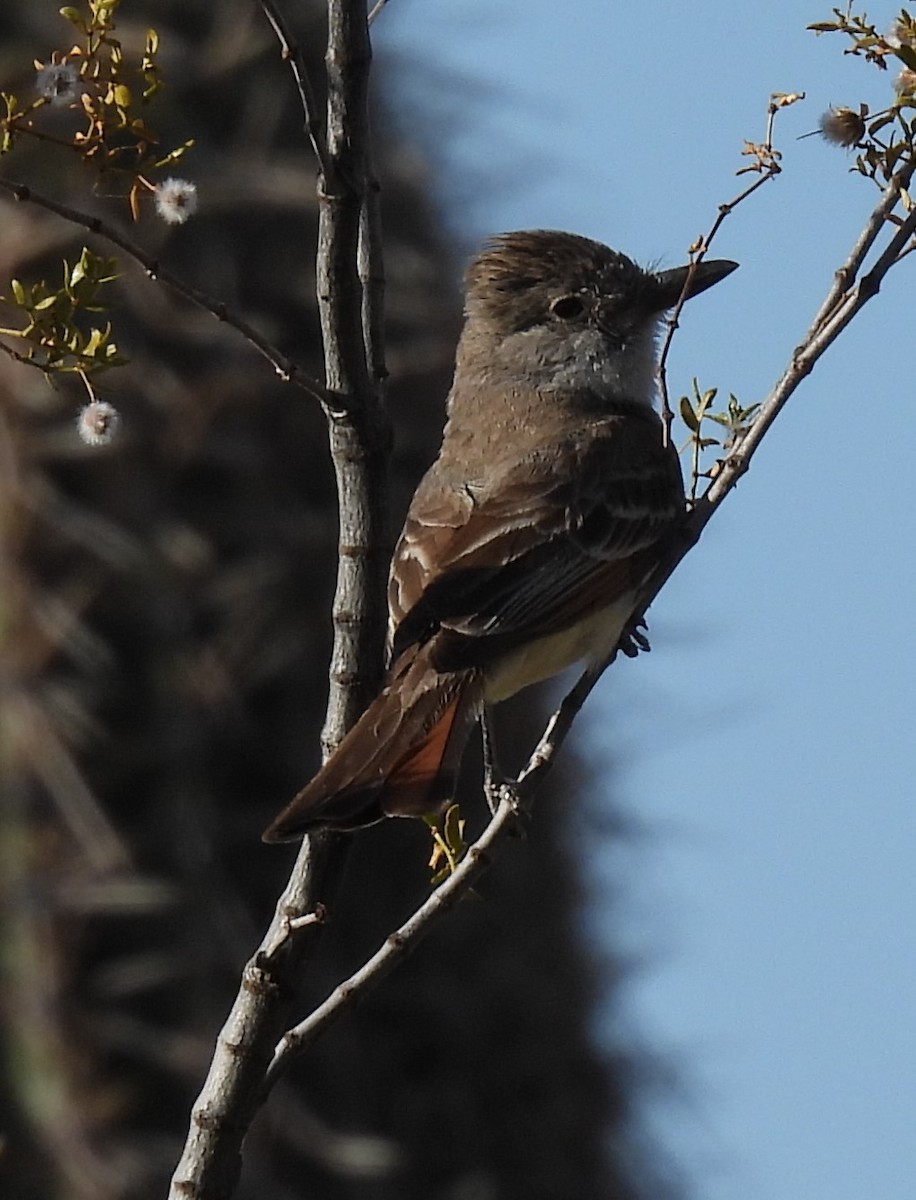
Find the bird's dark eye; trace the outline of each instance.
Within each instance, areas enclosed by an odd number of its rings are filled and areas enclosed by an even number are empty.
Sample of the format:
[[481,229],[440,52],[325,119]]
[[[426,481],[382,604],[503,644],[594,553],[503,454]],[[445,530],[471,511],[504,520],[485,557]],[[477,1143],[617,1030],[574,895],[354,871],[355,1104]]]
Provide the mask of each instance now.
[[558,318],[564,321],[572,321],[582,316],[585,311],[584,299],[578,294],[569,294],[557,298],[550,304],[550,312]]

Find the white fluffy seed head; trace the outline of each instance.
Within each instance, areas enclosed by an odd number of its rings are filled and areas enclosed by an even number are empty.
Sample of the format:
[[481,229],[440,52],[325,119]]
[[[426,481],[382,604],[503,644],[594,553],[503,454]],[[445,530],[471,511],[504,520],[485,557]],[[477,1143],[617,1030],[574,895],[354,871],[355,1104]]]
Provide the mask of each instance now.
[[198,199],[196,185],[186,180],[170,177],[165,180],[155,188],[155,202],[158,215],[169,224],[182,224],[197,211]]
[[82,408],[77,419],[77,428],[80,438],[88,445],[99,446],[108,444],[115,435],[120,418],[118,411],[107,401],[93,400]]

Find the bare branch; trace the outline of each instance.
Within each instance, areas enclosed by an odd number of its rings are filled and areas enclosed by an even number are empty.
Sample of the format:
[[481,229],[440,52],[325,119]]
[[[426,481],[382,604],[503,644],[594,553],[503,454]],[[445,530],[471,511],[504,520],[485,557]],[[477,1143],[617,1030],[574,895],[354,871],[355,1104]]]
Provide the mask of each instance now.
[[45,373],[45,369],[41,363],[18,352],[0,340],[0,352],[4,353],[9,357],[20,364],[32,367]]
[[370,26],[386,6],[389,0],[376,0],[376,2],[368,15],[367,22]]
[[[861,309],[877,292],[887,271],[898,261],[902,250],[916,230],[916,209],[897,230],[884,252],[847,301],[818,324],[813,324],[801,345],[797,348],[788,367],[764,401],[754,422],[735,446],[708,490],[689,518],[697,537],[721,502],[745,472],[762,439],[802,380],[809,374],[828,347]],[[889,210],[887,203],[890,195],[898,196],[902,186],[901,179],[909,178],[912,168],[907,168],[891,181],[865,227],[870,230],[880,214],[880,223],[885,222]],[[861,264],[859,237],[847,261],[847,266],[858,259],[856,270]],[[818,316],[826,310],[823,305]]]
[[190,1129],[182,1156],[174,1173],[169,1194],[170,1200],[226,1200],[235,1190],[241,1165],[240,1151],[243,1138],[264,1097],[263,1082],[276,1043],[288,1020],[289,1006],[306,959],[313,950],[321,920],[302,920],[322,910],[318,890],[326,888],[328,876],[338,873],[345,852],[345,838],[327,837],[304,840],[286,890],[279,899],[272,922],[261,944],[244,968],[240,990],[220,1034],[206,1080],[192,1111]]
[[585,672],[550,719],[544,733],[517,779],[501,785],[499,803],[487,826],[452,873],[399,929],[390,935],[376,953],[356,972],[334,990],[331,995],[304,1020],[286,1033],[279,1043],[266,1077],[266,1087],[270,1088],[294,1058],[302,1053],[359,999],[380,982],[403,960],[471,888],[492,863],[492,852],[498,842],[514,828],[519,811],[528,809],[546,774],[552,766],[571,728],[574,718],[609,663]]
[[321,172],[325,179],[330,179],[335,168],[329,155],[324,130],[317,116],[317,104],[307,68],[298,41],[293,38],[278,5],[272,0],[258,0],[280,43],[282,58],[290,64],[299,95],[304,117],[306,130]]
[[[390,434],[376,386],[384,371],[379,343],[381,271],[376,222],[367,206],[368,76],[371,59],[364,0],[329,0],[327,65],[328,105],[326,167],[319,184],[319,223],[317,289],[324,345],[330,446],[337,480],[340,520],[340,547],[328,708],[322,739],[327,754],[361,711],[379,679],[385,618],[382,582],[387,563],[385,475]],[[260,949],[247,964],[239,993],[219,1038],[209,1074],[193,1110],[189,1136],[172,1181],[171,1200],[226,1200],[238,1179],[241,1141],[266,1092],[264,1080],[277,1042],[287,1024],[295,982],[315,944],[322,907],[340,874],[349,839],[324,833],[305,839],[291,876]],[[277,16],[274,4],[264,9]]]
[[358,269],[362,290],[363,311],[362,316],[367,367],[374,384],[381,389],[387,377],[384,349],[384,293],[386,284],[382,251],[382,233],[379,206],[380,188],[367,161],[366,195],[361,214],[358,251]]
[[682,295],[666,321],[666,332],[659,359],[658,376],[665,445],[669,444],[674,414],[671,407],[667,381],[667,363],[674,334],[679,324],[679,319],[688,295],[693,270],[705,257],[722,224],[732,212],[765,184],[782,172],[779,163],[780,155],[773,145],[773,135],[776,113],[788,105],[804,98],[804,93],[787,96],[776,94],[771,96],[767,111],[767,121],[764,141],[759,146],[748,142],[744,151],[756,159],[753,165],[742,169],[739,174],[752,170],[759,172],[758,178],[729,201],[720,204],[716,217],[705,236],[701,235],[690,249],[691,259],[691,271],[685,283]]
[[856,241],[848,258],[836,272],[833,285],[816,315],[805,339],[812,339],[834,312],[857,275],[868,253],[883,230],[887,219],[899,200],[901,193],[907,190],[915,168],[908,166],[893,177]]
[[98,218],[56,201],[25,185],[0,178],[0,189],[18,201],[33,204],[113,244],[143,268],[149,278],[162,284],[190,303],[208,312],[221,322],[234,329],[266,359],[284,382],[290,382],[325,404],[340,408],[345,407],[342,398],[334,396],[316,380],[309,378],[296,363],[277,349],[250,324],[228,310],[224,303],[216,301],[160,265],[159,261],[114,227]]
[[[327,756],[368,703],[380,678],[386,614],[382,601],[388,550],[385,523],[387,508],[385,476],[391,431],[366,362],[367,333],[362,326],[366,301],[358,267],[360,229],[371,235],[363,215],[366,192],[368,129],[368,77],[371,59],[364,0],[329,0],[327,68],[328,92],[328,147],[336,165],[334,179],[321,181],[317,275],[317,289],[329,390],[351,398],[347,413],[331,412],[330,443],[337,483],[340,518],[338,575],[333,607],[334,633],[327,715],[322,733],[323,754]],[[379,253],[364,240],[364,257]]]

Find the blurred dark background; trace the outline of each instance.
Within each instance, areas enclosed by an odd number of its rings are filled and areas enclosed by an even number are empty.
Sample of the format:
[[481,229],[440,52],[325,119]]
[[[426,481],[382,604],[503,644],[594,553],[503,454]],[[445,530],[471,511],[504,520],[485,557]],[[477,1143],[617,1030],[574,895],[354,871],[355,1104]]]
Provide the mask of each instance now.
[[[132,362],[102,379],[99,392],[122,412],[121,435],[101,452],[82,445],[74,431],[82,390],[66,381],[52,390],[39,373],[0,355],[0,889],[2,931],[0,1191],[5,1200],[144,1200],[163,1197],[218,1030],[292,863],[293,849],[262,846],[259,831],[315,767],[324,702],[337,524],[322,412],[216,320],[179,302],[125,261],[116,289],[115,338]],[[589,1036],[599,972],[604,997],[616,965],[593,959],[579,932],[579,871],[570,848],[577,801],[568,766],[539,804],[527,838],[511,844],[480,888],[394,976],[328,1034],[274,1094],[246,1141],[242,1199],[584,1200],[661,1194],[632,1118],[638,1067],[624,1048],[612,1059]],[[171,145],[194,136],[197,146],[177,172],[197,182],[202,209],[185,227],[168,228],[148,213],[131,234],[186,279],[227,303],[317,375],[321,361],[314,293],[315,175],[291,79],[258,5],[250,0],[124,0],[118,26],[129,53],[152,25],[160,32],[166,85],[150,117]],[[387,111],[385,62],[375,72],[376,169],[383,188],[390,407],[395,428],[392,530],[438,441],[460,313],[460,257],[430,199],[430,180],[405,131],[423,115]],[[304,989],[303,1004],[320,999],[411,911],[427,888],[427,833],[415,823],[392,822],[357,837],[335,916]],[[0,201],[0,280],[58,278],[60,257],[78,255],[82,234],[33,206]],[[68,47],[72,32],[51,0],[5,0],[0,11],[0,86],[31,98],[36,60]],[[23,139],[0,172],[127,227],[124,201],[93,194],[92,175],[67,151]],[[287,13],[320,79],[324,42],[321,3],[287,0]],[[509,762],[529,744],[544,714],[530,698],[501,720]]]

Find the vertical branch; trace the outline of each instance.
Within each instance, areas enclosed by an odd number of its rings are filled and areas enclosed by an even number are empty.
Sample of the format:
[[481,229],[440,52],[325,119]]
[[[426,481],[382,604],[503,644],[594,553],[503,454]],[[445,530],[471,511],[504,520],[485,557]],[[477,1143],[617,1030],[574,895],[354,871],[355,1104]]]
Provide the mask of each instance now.
[[[318,136],[308,109],[311,92],[296,73],[314,146],[320,147],[319,218],[317,281],[327,387],[333,399],[324,401],[339,501],[339,565],[333,612],[334,634],[328,706],[322,737],[324,753],[329,753],[361,711],[380,674],[384,625],[383,572],[387,558],[385,535],[385,475],[390,434],[376,385],[385,375],[379,345],[381,272],[373,205],[367,205],[368,79],[371,60],[365,0],[328,0],[327,99],[326,137]],[[322,902],[338,876],[348,841],[340,835],[306,837],[264,940],[244,969],[241,987],[217,1043],[208,1076],[193,1109],[187,1143],[172,1180],[170,1200],[227,1200],[235,1190],[241,1167],[241,1145],[253,1117],[267,1094],[266,1074],[277,1043],[288,1024],[297,981],[316,941]],[[291,45],[275,2],[265,8],[285,47]]]
[[[328,706],[322,737],[323,752],[327,757],[364,707],[378,681],[385,622],[381,586],[386,557],[384,521],[386,509],[385,472],[390,435],[367,363],[366,347],[370,331],[363,328],[364,294],[358,264],[360,236],[366,193],[368,122],[368,78],[371,55],[364,0],[329,0],[327,67],[328,105],[327,148],[331,174],[321,179],[317,275],[319,307],[325,355],[326,383],[330,391],[347,396],[346,412],[328,408],[331,451],[337,482],[340,515],[338,576],[333,610],[334,634]],[[364,257],[370,258],[373,252],[364,238]]]

